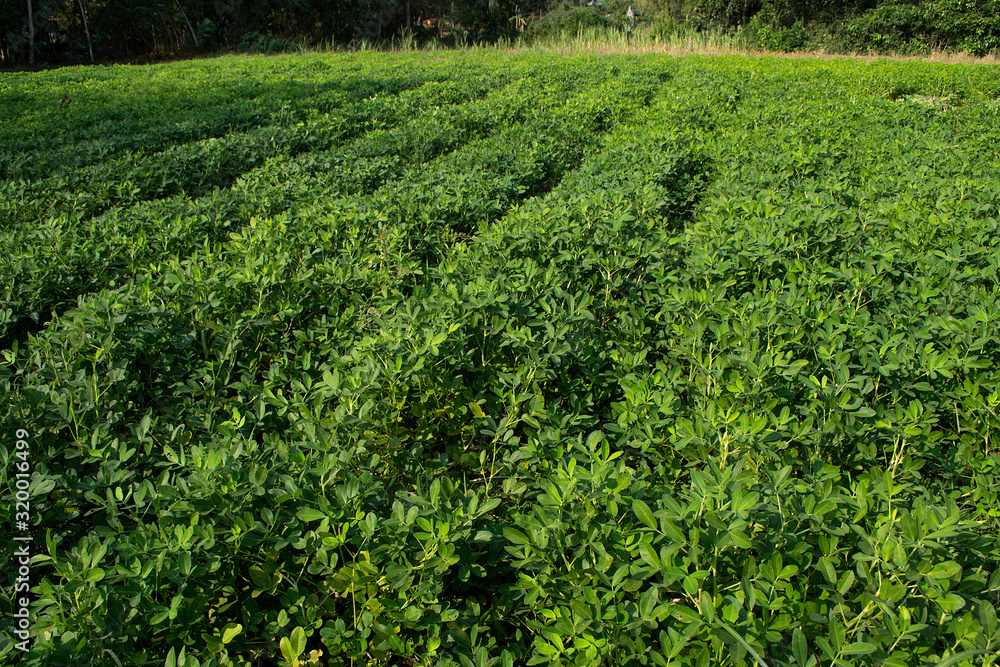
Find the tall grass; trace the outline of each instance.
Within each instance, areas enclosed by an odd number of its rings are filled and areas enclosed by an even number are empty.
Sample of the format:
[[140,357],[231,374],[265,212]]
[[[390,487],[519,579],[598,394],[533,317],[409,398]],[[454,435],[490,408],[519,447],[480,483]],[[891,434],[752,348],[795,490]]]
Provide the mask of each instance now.
[[513,48],[525,48],[569,54],[584,53],[609,53],[652,52],[679,55],[690,53],[711,54],[747,54],[752,50],[743,34],[732,35],[719,30],[707,31],[681,30],[669,35],[656,35],[650,30],[639,30],[632,33],[621,31],[590,28],[575,34],[564,32],[557,36],[537,39],[529,44],[519,39]]
[[728,33],[719,30],[701,31],[681,29],[669,35],[655,34],[649,29],[637,31],[631,35],[621,31],[611,31],[591,28],[575,34],[563,33],[557,36],[528,41],[519,39],[502,48],[506,50],[532,49],[569,55],[587,53],[660,53],[679,56],[684,54],[775,56],[787,58],[848,58],[871,60],[887,58],[897,60],[921,60],[933,62],[977,64],[1000,64],[1000,58],[995,54],[978,57],[966,52],[936,50],[924,55],[837,53],[820,50],[807,50],[787,52],[772,52],[761,49],[744,33]]
[[379,42],[363,39],[356,40],[345,47],[327,41],[309,50],[299,44],[298,51],[308,50],[327,53],[349,51],[391,51],[395,52],[492,49],[508,52],[529,50],[570,55],[584,54],[659,53],[675,56],[690,54],[772,56],[787,58],[850,58],[868,60],[888,58],[896,60],[919,60],[948,63],[1000,64],[1000,59],[994,54],[978,57],[962,52],[936,50],[924,55],[837,53],[820,50],[784,52],[771,52],[758,48],[745,33],[727,33],[720,30],[698,31],[682,28],[670,34],[657,34],[648,28],[638,30],[630,34],[623,31],[589,28],[575,33],[565,31],[557,35],[531,40],[520,37],[514,39],[504,38],[492,44],[479,44],[461,39],[451,43],[443,43],[436,39],[421,43],[411,34],[396,36],[387,41]]

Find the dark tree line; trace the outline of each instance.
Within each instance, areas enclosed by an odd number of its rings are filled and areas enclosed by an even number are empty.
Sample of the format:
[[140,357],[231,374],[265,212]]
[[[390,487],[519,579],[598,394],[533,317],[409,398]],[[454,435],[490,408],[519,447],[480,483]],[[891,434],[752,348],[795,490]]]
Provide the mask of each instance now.
[[420,37],[443,37],[460,33],[465,40],[486,42],[514,34],[525,24],[517,20],[545,8],[545,0],[7,0],[0,4],[0,58],[5,65],[58,61],[85,62],[95,59],[117,59],[247,48],[257,42],[345,45],[358,40],[380,41],[410,33]]
[[420,40],[491,43],[547,24],[537,18],[552,13],[547,23],[572,28],[580,26],[614,26],[624,18],[627,7],[633,7],[643,25],[745,31],[763,47],[778,50],[814,45],[826,48],[902,50],[926,47],[961,48],[982,54],[1000,48],[1000,0],[6,0],[0,4],[0,66],[74,63],[209,53],[222,50],[279,51],[302,45],[345,45],[362,40],[384,42],[405,37]]

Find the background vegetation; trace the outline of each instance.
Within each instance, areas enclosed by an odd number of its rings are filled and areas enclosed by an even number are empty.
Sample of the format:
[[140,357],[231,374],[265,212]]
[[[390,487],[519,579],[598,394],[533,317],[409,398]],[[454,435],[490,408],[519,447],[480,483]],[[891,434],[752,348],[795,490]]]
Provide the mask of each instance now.
[[[745,48],[773,51],[810,50],[841,52],[922,54],[935,50],[963,51],[979,57],[1000,49],[1000,0],[671,0],[513,0],[21,0],[0,4],[0,67],[33,64],[59,64],[184,56],[225,51],[268,53],[358,45],[407,46],[526,43],[563,36],[575,37],[581,30],[597,30],[606,35],[621,33],[662,41],[678,34],[722,33],[738,38]],[[630,7],[635,15],[634,23],[625,16]]]

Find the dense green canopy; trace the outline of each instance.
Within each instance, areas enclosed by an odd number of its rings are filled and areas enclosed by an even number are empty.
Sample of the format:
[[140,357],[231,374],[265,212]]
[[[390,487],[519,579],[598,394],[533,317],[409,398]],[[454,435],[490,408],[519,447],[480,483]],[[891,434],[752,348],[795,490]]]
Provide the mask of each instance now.
[[1,557],[0,667],[987,667],[1000,642],[1000,66],[852,59],[713,57],[482,49],[206,58],[143,66],[75,67],[0,76],[0,489],[5,489],[7,550]]

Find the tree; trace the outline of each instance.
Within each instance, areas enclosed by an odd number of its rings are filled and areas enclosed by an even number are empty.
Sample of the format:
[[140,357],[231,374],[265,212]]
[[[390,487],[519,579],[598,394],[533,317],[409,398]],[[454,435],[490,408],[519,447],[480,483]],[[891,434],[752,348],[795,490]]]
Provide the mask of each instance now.
[[180,0],[175,0],[175,3],[183,18],[187,26],[190,31],[195,48],[197,48],[198,42],[197,36],[184,10],[179,1]]
[[29,35],[29,64],[34,65],[34,43],[35,39],[34,18],[33,13],[32,0],[27,0],[28,23]]
[[85,34],[88,51],[91,63],[94,63],[94,56],[92,43],[86,17],[85,8],[84,10],[83,0],[77,0]]

